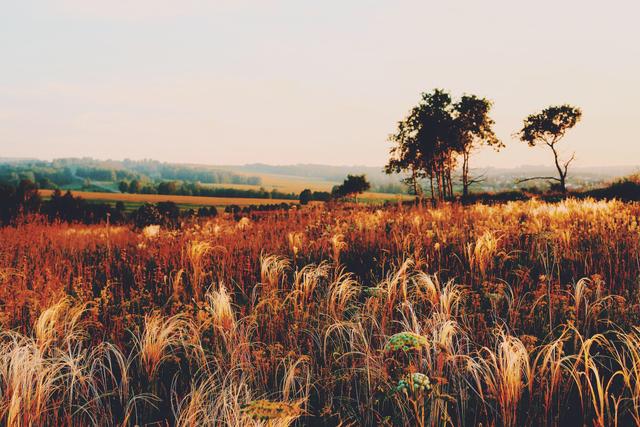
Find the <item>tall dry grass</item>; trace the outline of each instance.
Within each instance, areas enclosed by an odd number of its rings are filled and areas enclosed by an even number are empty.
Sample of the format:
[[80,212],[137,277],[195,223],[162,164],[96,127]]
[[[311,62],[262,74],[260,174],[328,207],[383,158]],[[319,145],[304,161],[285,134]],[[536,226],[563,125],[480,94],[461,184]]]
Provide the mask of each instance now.
[[397,207],[373,210],[363,206],[278,213],[239,222],[227,216],[187,225],[179,231],[158,229],[146,234],[126,227],[112,228],[107,236],[102,225],[48,224],[31,220],[0,231],[0,424],[13,426],[112,425],[434,425],[630,425],[640,423],[640,330],[638,278],[640,274],[640,205],[619,203],[569,200],[555,204],[532,201],[493,206],[444,205],[436,209]]

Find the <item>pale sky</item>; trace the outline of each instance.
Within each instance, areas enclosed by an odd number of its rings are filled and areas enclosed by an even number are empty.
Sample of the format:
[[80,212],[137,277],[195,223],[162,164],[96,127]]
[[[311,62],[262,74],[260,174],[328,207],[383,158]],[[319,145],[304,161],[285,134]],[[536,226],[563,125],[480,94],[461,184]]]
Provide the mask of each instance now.
[[473,93],[493,100],[496,131],[508,147],[502,153],[481,152],[472,161],[472,166],[517,166],[523,164],[551,164],[551,155],[542,148],[532,149],[512,137],[525,116],[553,104],[570,103],[583,108],[583,119],[563,142],[566,152],[577,151],[576,165],[640,165],[640,144],[637,128],[640,118],[640,4],[636,1],[422,1],[387,0],[379,1],[159,0],[0,0],[0,157],[32,157],[45,158],[90,156],[105,159],[152,158],[164,161],[221,164],[267,163],[274,164],[305,163],[383,165],[388,156],[387,136],[424,91],[438,87],[450,90],[452,94]]

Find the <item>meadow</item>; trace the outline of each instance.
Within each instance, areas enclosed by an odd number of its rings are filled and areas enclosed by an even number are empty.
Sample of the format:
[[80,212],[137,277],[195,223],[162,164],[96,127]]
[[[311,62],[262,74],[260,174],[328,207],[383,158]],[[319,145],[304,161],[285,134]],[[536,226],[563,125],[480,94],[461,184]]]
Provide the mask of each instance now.
[[437,208],[339,205],[331,208],[320,205],[274,213],[254,220],[226,215],[190,222],[179,229],[50,223],[34,216],[0,230],[0,424],[12,426],[158,425],[194,426],[379,425],[455,426],[462,425],[504,426],[631,425],[640,423],[640,295],[637,288],[640,277],[640,204],[570,199],[555,204],[534,200],[488,206],[441,203]]

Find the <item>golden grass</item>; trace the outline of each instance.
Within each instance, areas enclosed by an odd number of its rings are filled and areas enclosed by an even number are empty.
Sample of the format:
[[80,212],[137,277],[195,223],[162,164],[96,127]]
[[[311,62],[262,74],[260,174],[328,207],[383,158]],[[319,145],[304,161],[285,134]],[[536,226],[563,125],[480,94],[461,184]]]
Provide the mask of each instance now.
[[0,230],[0,425],[21,426],[148,425],[208,426],[323,425],[488,425],[492,426],[631,425],[640,423],[640,355],[639,302],[640,204],[568,200],[554,205],[535,201],[494,206],[444,205],[435,209],[393,207],[382,211],[363,206],[332,210],[310,208],[291,216],[275,215],[241,222],[222,216],[187,224],[180,230],[111,228],[107,243],[106,226],[28,221]]

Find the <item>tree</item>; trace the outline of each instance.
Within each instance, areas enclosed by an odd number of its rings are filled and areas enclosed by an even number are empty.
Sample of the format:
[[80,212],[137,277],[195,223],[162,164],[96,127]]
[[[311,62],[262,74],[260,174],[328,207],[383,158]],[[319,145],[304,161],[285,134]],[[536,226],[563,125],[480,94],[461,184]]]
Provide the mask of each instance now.
[[578,108],[566,104],[561,106],[552,106],[545,109],[540,113],[529,115],[524,121],[523,127],[518,134],[520,138],[523,142],[527,142],[531,148],[539,144],[545,144],[552,150],[554,157],[554,161],[559,177],[541,177],[529,178],[519,182],[535,179],[546,179],[558,181],[561,192],[566,194],[566,180],[568,167],[575,157],[575,152],[567,161],[560,161],[559,154],[556,145],[565,135],[566,131],[574,127],[581,118],[583,112]]
[[163,220],[162,215],[158,209],[154,204],[146,203],[141,206],[133,213],[132,218],[136,227],[143,228],[149,225],[160,225]]
[[327,202],[331,200],[331,193],[326,191],[314,191],[312,194],[311,200],[318,201]]
[[366,179],[366,175],[353,175],[349,174],[342,184],[334,188],[334,192],[340,197],[355,197],[357,204],[357,196],[362,193],[370,189],[370,183]]
[[180,210],[178,206],[175,202],[169,201],[164,201],[156,203],[156,207],[163,219],[162,224],[167,225],[174,227],[178,224],[179,219],[180,215]]
[[127,193],[129,190],[129,185],[126,181],[122,180],[124,181],[120,181],[118,188],[121,193]]
[[129,185],[129,193],[135,194],[140,193],[142,189],[142,185],[140,181],[136,179],[135,179],[131,181]]
[[20,216],[38,212],[41,206],[41,199],[38,192],[37,186],[29,180],[22,179],[17,185],[7,185],[0,183],[0,223],[6,224],[14,220]]
[[419,181],[425,178],[429,178],[432,200],[435,204],[436,192],[438,198],[442,200],[453,197],[452,172],[456,165],[456,158],[458,143],[458,135],[455,118],[455,111],[450,94],[443,90],[436,89],[429,93],[422,93],[420,103],[412,109],[407,117],[398,124],[398,131],[388,139],[396,145],[390,150],[391,158],[385,168],[386,173],[409,172],[409,176],[403,180],[419,197],[422,191]]
[[471,154],[478,146],[483,145],[490,146],[497,150],[505,146],[497,137],[492,129],[494,122],[489,116],[489,112],[492,106],[491,102],[484,98],[479,98],[474,95],[463,95],[460,100],[454,105],[455,117],[455,130],[457,133],[457,145],[456,150],[462,154],[462,171],[463,199],[468,198],[469,186],[479,180],[469,177],[469,162]]
[[169,195],[177,194],[178,192],[178,184],[174,181],[163,181],[158,184],[157,189],[158,194]]
[[312,193],[310,189],[305,189],[300,193],[299,197],[299,201],[301,205],[307,205],[312,199]]

